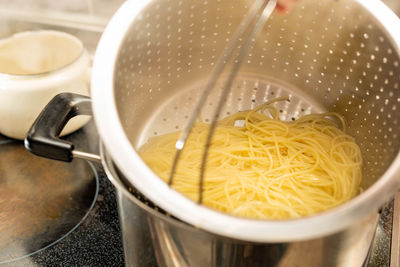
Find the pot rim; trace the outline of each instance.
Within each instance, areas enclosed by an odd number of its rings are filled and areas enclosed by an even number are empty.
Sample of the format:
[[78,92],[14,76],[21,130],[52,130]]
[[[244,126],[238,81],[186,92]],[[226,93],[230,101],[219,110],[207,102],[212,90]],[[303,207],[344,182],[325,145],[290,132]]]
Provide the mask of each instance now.
[[[136,152],[125,134],[118,115],[113,89],[116,61],[120,47],[131,24],[141,11],[151,0],[139,1],[132,0],[125,2],[113,17],[107,26],[101,38],[95,55],[92,74],[91,91],[93,103],[94,118],[102,141],[116,166],[130,182],[134,186],[154,203],[181,220],[215,234],[241,240],[260,242],[283,242],[310,239],[337,232],[374,213],[396,192],[400,185],[400,180],[396,179],[400,174],[400,155],[398,154],[387,170],[378,181],[362,193],[351,200],[337,207],[318,214],[297,219],[283,220],[264,220],[235,217],[200,205],[172,189],[151,171]],[[378,19],[384,29],[392,39],[399,55],[400,53],[400,20],[388,7],[378,0],[365,1],[361,0],[355,0]]]

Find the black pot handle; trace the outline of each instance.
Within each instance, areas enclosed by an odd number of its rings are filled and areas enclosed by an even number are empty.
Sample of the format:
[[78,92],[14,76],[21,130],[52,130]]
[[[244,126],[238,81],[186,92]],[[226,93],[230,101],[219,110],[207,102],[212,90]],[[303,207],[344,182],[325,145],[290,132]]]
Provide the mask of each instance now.
[[77,94],[69,93],[60,93],[53,98],[42,111],[28,132],[24,142],[26,149],[39,156],[57,160],[70,162],[73,158],[74,150],[74,146],[71,142],[61,139],[60,138],[60,134],[63,129],[70,119],[78,115],[92,115],[91,105],[91,101],[89,97]]

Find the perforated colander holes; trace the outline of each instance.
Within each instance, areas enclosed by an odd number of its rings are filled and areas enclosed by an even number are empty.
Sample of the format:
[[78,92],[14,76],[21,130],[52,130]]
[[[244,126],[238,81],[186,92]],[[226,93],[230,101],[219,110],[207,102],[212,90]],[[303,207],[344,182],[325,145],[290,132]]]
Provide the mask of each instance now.
[[156,120],[152,125],[153,130],[152,135],[155,136],[165,132],[165,128],[169,130],[166,132],[181,130],[184,123],[186,121],[189,119],[190,112],[194,105],[194,99],[197,99],[197,97],[193,97],[192,94],[184,99],[177,99],[177,101],[174,101],[168,105],[162,110],[160,114],[162,115],[159,120]]
[[[222,115],[223,117],[228,116],[241,110],[247,110],[259,105],[271,99],[281,96],[292,96],[286,93],[284,88],[273,86],[267,82],[256,79],[254,80],[247,79],[239,80],[234,82],[234,88],[229,94]],[[170,131],[181,130],[187,121],[192,110],[193,106],[197,99],[192,93],[188,93],[189,96],[178,99],[169,105],[159,114],[166,114],[152,124],[152,131],[148,133],[154,136],[166,132],[166,128]],[[292,105],[289,101],[277,103],[277,108],[281,111],[279,115],[285,120],[295,119],[303,114],[307,114],[311,113],[311,106],[299,102]],[[211,99],[206,102],[205,109],[209,111],[201,114],[203,121],[209,123],[212,110],[214,109],[216,101],[218,101],[217,93],[213,92]],[[197,88],[196,91],[197,92],[202,88]]]
[[[281,68],[283,72],[288,73],[290,68],[292,74],[297,78],[300,77],[299,73],[303,70],[302,66],[303,60],[301,59],[297,62],[293,62],[292,58],[292,54],[308,48],[308,43],[304,44],[304,48],[302,47],[297,47],[295,50],[296,44],[296,38],[298,35],[297,31],[293,32],[294,37],[290,38],[286,32],[286,25],[288,21],[286,18],[281,21],[282,25],[274,34],[275,38],[270,38],[270,34],[268,30],[262,35],[266,38],[261,42],[265,45],[261,49],[262,51],[259,56],[258,65],[263,65],[267,63],[265,59],[269,60],[272,56],[272,64],[268,64],[272,69]],[[271,22],[267,24],[267,28],[270,29],[274,22],[274,16],[272,16],[270,21]],[[304,50],[301,54],[304,58],[307,54]],[[286,49],[289,44],[289,50],[293,53],[287,53]],[[307,43],[312,39],[308,36],[306,36]],[[314,66],[307,65],[313,70]],[[297,67],[295,71],[293,71],[293,66]],[[296,26],[300,27],[302,25],[300,23]],[[269,57],[264,57],[266,53]],[[321,53],[317,50],[316,54]],[[322,47],[321,43],[318,47]],[[285,53],[281,54],[283,50]],[[309,76],[312,74],[310,72]],[[316,62],[316,59],[313,60]],[[276,38],[277,34],[278,38]]]
[[[318,84],[315,88],[318,92],[319,87],[325,90],[326,86],[324,88],[325,72],[323,71],[315,74],[315,68],[313,64],[306,64],[310,70],[309,72],[305,71],[306,66],[301,66],[305,60],[301,59],[297,61],[299,62],[292,62],[296,65],[297,63],[296,70],[292,71],[295,78],[302,78],[305,76],[298,74],[302,72],[305,73],[306,78],[305,82],[309,84],[312,80],[316,80]],[[315,51],[316,58],[312,58],[312,62],[317,64],[321,64],[317,59],[321,52],[320,50],[326,49],[327,46],[337,47],[337,42],[333,41],[332,43],[326,44],[322,42],[318,43],[317,48]],[[345,44],[345,49],[342,50],[343,56],[339,58],[340,63],[345,64],[346,62],[346,57],[348,54],[346,47],[349,48],[353,45],[348,40]],[[353,71],[354,71],[352,66],[346,70],[349,74],[344,75],[347,81],[351,80]],[[304,45],[305,50],[309,48],[309,43],[310,39],[307,35],[304,39],[307,41]],[[344,37],[340,32],[335,34],[336,38],[339,40]],[[351,61],[353,65],[359,64],[357,58],[352,58]],[[343,68],[339,65],[335,67],[337,71],[343,73]],[[309,53],[303,51],[299,54],[304,57],[307,57]],[[369,34],[364,32],[363,37],[369,39]],[[356,57],[360,57],[361,53],[360,51],[356,51]],[[387,63],[387,59],[385,56],[382,60],[383,63]],[[289,65],[289,59],[283,62],[285,65]],[[373,25],[369,24],[367,29],[373,29]],[[350,32],[350,38],[354,38],[355,34]],[[260,60],[258,65],[264,65],[264,61]],[[342,31],[343,27],[344,26],[340,25],[337,28]],[[366,46],[363,42],[359,45],[363,48]],[[326,22],[332,22],[332,18],[328,18]],[[289,47],[289,51],[294,51],[294,47]],[[273,64],[271,68],[277,68],[277,64]],[[347,82],[343,82],[343,87],[347,86]],[[367,68],[370,68],[371,63],[367,63]],[[329,56],[326,60],[328,64],[330,61]],[[296,43],[296,39],[292,39],[291,42]],[[327,70],[326,64],[322,69]],[[333,50],[329,49],[330,53],[333,54]],[[263,51],[268,51],[264,46]],[[328,31],[328,26],[324,28]],[[296,30],[293,35],[297,35]],[[320,39],[325,39],[323,35]],[[388,49],[389,53],[391,53],[391,49]],[[277,61],[277,57],[272,60]],[[280,43],[278,41],[277,45],[278,47]],[[326,94],[325,96],[326,100],[328,97]],[[263,43],[267,43],[266,39]],[[371,56],[373,60],[375,56]],[[290,57],[290,52],[287,56]],[[286,67],[282,70],[285,71]],[[304,18],[301,15],[300,18]],[[302,46],[297,48],[303,48]],[[360,84],[362,81],[360,78]],[[320,77],[319,79],[318,74]]]

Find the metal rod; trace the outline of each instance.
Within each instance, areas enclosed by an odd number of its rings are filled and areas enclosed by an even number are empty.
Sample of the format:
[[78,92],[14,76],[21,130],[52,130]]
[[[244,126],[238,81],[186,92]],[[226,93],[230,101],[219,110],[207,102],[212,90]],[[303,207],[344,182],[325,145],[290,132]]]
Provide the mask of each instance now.
[[74,150],[73,149],[72,154],[74,158],[78,158],[85,159],[90,161],[99,163],[101,162],[101,158],[100,155],[98,155],[86,152]]
[[214,113],[208,134],[206,143],[201,164],[200,174],[199,195],[198,203],[201,204],[202,203],[203,189],[204,178],[209,149],[211,144],[213,135],[216,127],[219,115],[226,101],[227,94],[228,94],[232,85],[233,80],[237,73],[243,61],[246,56],[252,42],[255,37],[262,29],[274,10],[277,2],[276,0],[270,0],[267,5],[263,7],[263,10],[250,34],[246,40],[244,46],[240,50],[239,55],[238,55],[227,80],[223,88],[222,94],[221,94],[217,108]]
[[[198,101],[194,109],[189,118],[187,123],[184,127],[180,136],[177,141],[175,146],[176,150],[175,157],[172,165],[170,174],[168,182],[169,185],[172,185],[173,180],[181,153],[184,147],[188,137],[195,122],[212,88],[214,88],[216,82],[236,47],[241,37],[245,33],[249,26],[254,20],[256,16],[265,5],[265,0],[256,0],[243,20],[228,44],[219,58],[216,65],[211,74],[211,76],[208,80]],[[271,2],[277,2],[275,0]]]

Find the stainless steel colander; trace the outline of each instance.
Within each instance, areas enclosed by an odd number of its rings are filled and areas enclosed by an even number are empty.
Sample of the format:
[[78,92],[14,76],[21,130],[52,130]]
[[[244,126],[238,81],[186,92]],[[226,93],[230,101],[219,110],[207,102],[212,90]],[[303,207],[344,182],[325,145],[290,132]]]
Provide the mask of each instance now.
[[[399,134],[400,104],[400,21],[381,1],[343,0],[303,0],[288,14],[274,14],[253,43],[234,81],[222,113],[228,115],[241,110],[251,109],[272,98],[288,95],[289,101],[277,103],[281,119],[290,120],[309,113],[332,111],[343,115],[349,126],[348,133],[354,137],[361,148],[364,160],[363,183],[364,192],[344,205],[317,215],[295,220],[275,221],[252,220],[230,216],[194,203],[169,187],[154,174],[139,157],[136,151],[149,137],[181,129],[186,123],[201,92],[219,57],[253,1],[218,0],[214,1],[155,0],[151,1],[129,1],[124,4],[111,21],[101,39],[95,57],[92,81],[93,108],[97,127],[108,154],[129,183],[157,205],[183,221],[216,234],[249,241],[265,242],[302,240],[337,232],[373,214],[400,186]],[[200,115],[210,122],[220,92],[220,85],[228,74],[224,73],[217,82],[216,88],[209,95]]]

